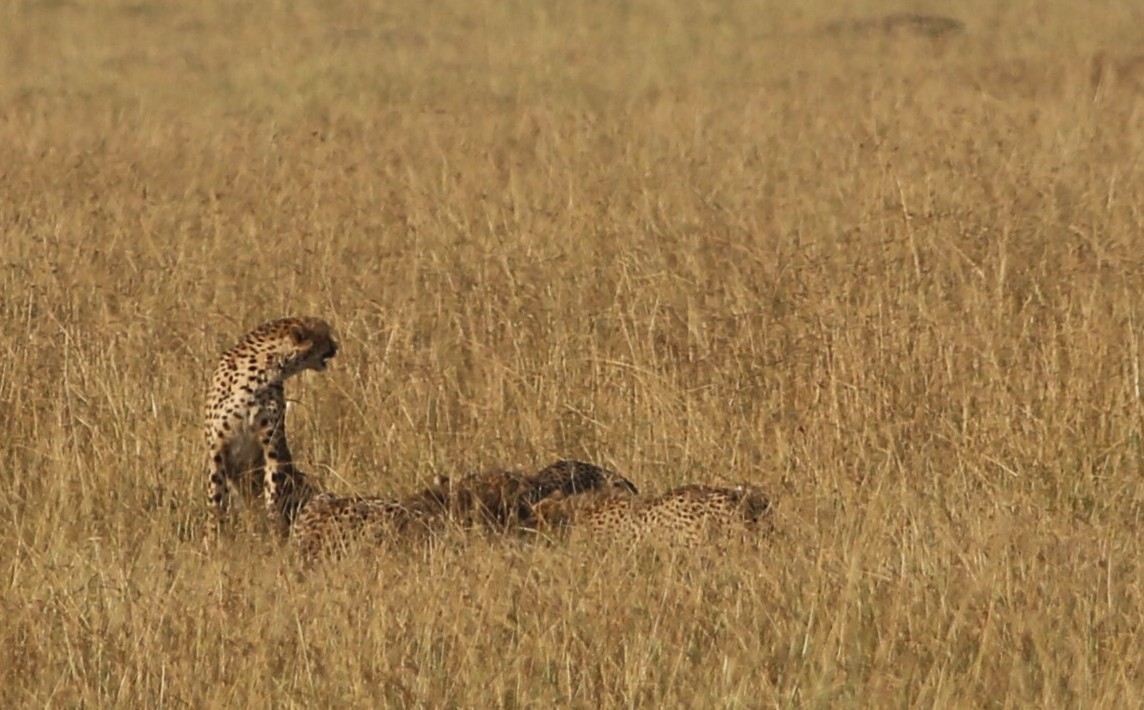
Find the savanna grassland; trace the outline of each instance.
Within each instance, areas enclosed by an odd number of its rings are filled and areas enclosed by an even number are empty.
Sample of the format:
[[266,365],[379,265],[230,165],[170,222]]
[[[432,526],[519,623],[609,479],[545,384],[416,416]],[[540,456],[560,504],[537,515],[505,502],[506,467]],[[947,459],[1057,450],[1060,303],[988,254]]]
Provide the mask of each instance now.
[[[1141,707],[1144,703],[1144,456],[1141,369],[1144,303],[1144,11],[1132,0],[921,3],[903,9],[949,15],[965,27],[939,36],[877,20],[904,7],[890,2],[647,2],[8,0],[0,9],[0,519],[0,703],[5,707]],[[689,481],[753,481],[774,496],[776,533],[756,545],[684,554],[456,539],[425,548],[369,551],[306,574],[283,547],[252,534],[211,555],[202,550],[206,485],[199,408],[216,356],[256,323],[288,314],[318,314],[334,323],[343,348],[328,372],[290,380],[293,453],[332,490],[400,494],[438,474],[579,457],[615,468],[651,492]]]

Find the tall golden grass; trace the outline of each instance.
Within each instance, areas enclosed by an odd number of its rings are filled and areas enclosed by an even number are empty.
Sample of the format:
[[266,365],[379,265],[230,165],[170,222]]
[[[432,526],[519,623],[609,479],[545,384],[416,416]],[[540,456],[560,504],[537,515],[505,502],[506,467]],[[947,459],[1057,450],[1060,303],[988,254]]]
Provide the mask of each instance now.
[[[930,39],[868,21],[902,8],[890,2],[482,2],[16,0],[0,8],[0,315],[6,352],[0,363],[0,697],[4,706],[391,707],[1140,707],[1144,702],[1141,390],[1144,104],[1138,48],[1144,17],[1136,2],[922,3],[965,23],[964,32]],[[297,458],[334,490],[400,494],[436,474],[577,457],[612,466],[651,492],[688,481],[754,481],[775,496],[777,533],[758,546],[688,553],[509,544],[475,538],[353,556],[306,575],[280,546],[252,535],[211,556],[198,547],[207,512],[199,406],[215,357],[249,327],[270,318],[303,312],[330,318],[344,347],[329,372],[290,381],[292,443]]]

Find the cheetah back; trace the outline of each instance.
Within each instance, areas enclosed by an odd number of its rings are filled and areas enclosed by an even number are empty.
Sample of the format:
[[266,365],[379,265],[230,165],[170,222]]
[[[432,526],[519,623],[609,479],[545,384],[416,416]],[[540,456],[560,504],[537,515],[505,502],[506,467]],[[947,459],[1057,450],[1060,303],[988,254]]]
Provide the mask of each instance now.
[[770,513],[771,505],[759,488],[745,484],[731,487],[719,487],[693,484],[670,490],[659,496],[618,495],[601,492],[572,496],[555,495],[538,503],[533,509],[540,529],[558,531],[569,528],[579,537],[610,543],[624,543],[635,545],[645,542],[664,541],[694,546],[717,537],[756,532]]
[[502,532],[534,528],[533,512],[537,503],[553,495],[572,496],[591,491],[604,491],[611,495],[630,495],[636,492],[636,486],[621,476],[593,464],[570,460],[559,460],[532,474],[509,470],[493,470],[467,474],[449,484],[450,508],[455,519],[465,527],[482,526],[488,529]]
[[315,497],[300,511],[292,531],[292,540],[299,555],[306,563],[312,563],[321,558],[339,554],[351,547],[363,544],[374,545],[422,539],[442,530],[447,519],[446,502],[439,486],[434,486],[399,500],[376,496],[339,496],[327,493]]

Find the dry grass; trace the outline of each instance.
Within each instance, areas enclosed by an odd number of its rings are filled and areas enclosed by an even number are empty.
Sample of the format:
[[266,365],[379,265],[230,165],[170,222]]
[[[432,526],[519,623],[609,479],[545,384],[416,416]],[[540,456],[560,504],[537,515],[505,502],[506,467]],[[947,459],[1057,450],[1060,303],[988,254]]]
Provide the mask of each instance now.
[[[888,2],[480,2],[15,0],[0,8],[0,311],[7,352],[0,364],[0,572],[0,697],[4,706],[85,706],[820,707],[1140,707],[1144,702],[1141,387],[1144,107],[1137,3],[930,3],[965,22],[965,32],[935,39],[840,26],[902,9]],[[297,456],[336,490],[406,491],[436,473],[580,457],[612,466],[651,491],[687,481],[753,480],[777,498],[779,534],[758,548],[697,557],[460,542],[349,560],[307,577],[272,544],[252,538],[209,558],[197,546],[206,511],[199,414],[203,387],[219,351],[258,321],[302,312],[334,321],[344,348],[330,371],[293,384],[292,439]]]

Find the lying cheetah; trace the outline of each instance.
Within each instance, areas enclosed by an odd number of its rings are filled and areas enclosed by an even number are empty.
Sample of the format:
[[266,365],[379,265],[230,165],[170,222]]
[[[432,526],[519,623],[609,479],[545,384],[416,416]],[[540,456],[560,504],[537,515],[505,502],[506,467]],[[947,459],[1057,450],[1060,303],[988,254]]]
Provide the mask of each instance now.
[[559,460],[530,475],[515,471],[497,470],[466,474],[455,481],[441,480],[448,488],[449,507],[451,518],[463,527],[483,526],[488,529],[504,532],[529,526],[533,505],[554,494],[571,495],[593,490],[619,491],[633,494],[638,492],[634,484],[617,474],[589,463],[570,460]]
[[693,484],[680,487],[654,497],[618,494],[612,490],[576,496],[553,495],[537,503],[532,510],[536,527],[540,532],[570,530],[578,535],[605,542],[636,545],[647,540],[673,542],[692,547],[716,537],[757,532],[771,512],[771,504],[759,488],[746,484],[729,487],[717,487]]
[[376,496],[339,496],[323,494],[314,498],[300,511],[293,526],[292,537],[302,559],[309,564],[323,556],[340,551],[355,542],[377,543],[420,538],[453,525],[466,529],[475,527],[496,532],[509,532],[530,527],[531,507],[547,495],[574,495],[589,490],[636,493],[635,485],[621,476],[591,464],[564,460],[558,461],[531,475],[514,471],[498,470],[467,474],[454,481],[442,476],[437,477],[432,486],[401,500]]
[[327,493],[316,496],[300,510],[293,527],[291,537],[298,554],[305,563],[311,564],[320,558],[342,552],[354,544],[369,543],[376,545],[393,541],[421,539],[443,530],[448,519],[446,508],[445,487],[436,481],[433,486],[400,500],[373,496],[339,496]]
[[589,463],[572,460],[559,460],[538,471],[531,479],[539,489],[540,497],[546,497],[558,491],[567,495],[596,490],[609,490],[634,494],[638,493],[637,487],[630,481],[617,473]]
[[228,495],[233,488],[245,496],[262,495],[273,525],[284,533],[298,508],[316,493],[310,481],[294,466],[286,438],[284,381],[307,369],[323,371],[338,349],[327,323],[317,317],[283,318],[266,323],[251,331],[221,357],[206,396],[205,435],[208,448],[209,498],[217,529],[229,507]]

